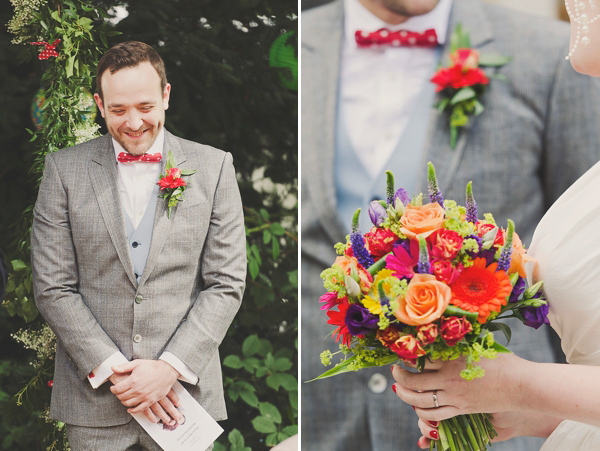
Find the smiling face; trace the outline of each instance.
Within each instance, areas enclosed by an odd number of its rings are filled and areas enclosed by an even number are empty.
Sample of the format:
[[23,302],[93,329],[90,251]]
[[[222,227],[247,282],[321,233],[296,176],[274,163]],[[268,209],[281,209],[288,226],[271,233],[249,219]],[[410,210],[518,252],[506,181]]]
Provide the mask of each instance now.
[[150,62],[142,62],[136,66],[123,68],[113,73],[107,70],[102,74],[100,81],[102,88],[102,99],[98,93],[94,97],[102,116],[105,120],[109,132],[116,141],[126,150],[133,155],[142,155],[151,147],[163,126],[170,95],[170,85],[166,84],[165,89],[161,91],[161,80],[157,72]]

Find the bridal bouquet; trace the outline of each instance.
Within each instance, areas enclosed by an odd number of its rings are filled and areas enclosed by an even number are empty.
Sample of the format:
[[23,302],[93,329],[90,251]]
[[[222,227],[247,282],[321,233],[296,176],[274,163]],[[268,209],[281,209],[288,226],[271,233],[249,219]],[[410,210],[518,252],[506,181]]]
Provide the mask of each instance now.
[[[358,229],[359,209],[354,216],[352,231],[344,243],[336,244],[337,257],[335,263],[321,274],[327,292],[320,299],[330,325],[336,326],[332,334],[340,344],[341,362],[315,379],[320,379],[351,371],[403,361],[424,370],[426,360],[450,360],[465,356],[466,364],[460,375],[468,380],[484,376],[484,370],[476,363],[482,358],[495,358],[498,352],[511,352],[495,341],[493,331],[501,330],[510,341],[510,329],[504,322],[495,322],[500,318],[517,317],[527,325],[537,328],[547,322],[548,305],[542,297],[541,282],[525,290],[525,263],[532,259],[527,255],[510,219],[505,229],[498,226],[490,213],[479,219],[470,182],[466,189],[466,207],[460,206],[453,200],[444,199],[438,185],[433,165],[429,163],[428,173],[429,203],[425,203],[423,194],[410,198],[404,189],[395,190],[393,176],[388,170],[386,200],[371,202],[368,214],[374,226],[363,236]],[[442,422],[439,427],[440,439],[431,445],[442,450],[484,450],[496,434],[486,413],[456,417]],[[320,354],[323,365],[330,365],[333,355],[329,350]]]

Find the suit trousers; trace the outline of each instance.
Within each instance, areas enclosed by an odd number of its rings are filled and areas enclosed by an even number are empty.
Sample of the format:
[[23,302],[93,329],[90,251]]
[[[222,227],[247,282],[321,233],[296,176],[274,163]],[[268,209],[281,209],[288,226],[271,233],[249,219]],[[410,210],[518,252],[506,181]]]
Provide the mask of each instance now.
[[[72,451],[162,451],[162,449],[145,431],[137,422],[133,420],[126,424],[108,427],[97,427],[99,428],[78,426],[68,424],[66,425],[69,444]],[[206,451],[211,451],[214,445],[211,445]]]

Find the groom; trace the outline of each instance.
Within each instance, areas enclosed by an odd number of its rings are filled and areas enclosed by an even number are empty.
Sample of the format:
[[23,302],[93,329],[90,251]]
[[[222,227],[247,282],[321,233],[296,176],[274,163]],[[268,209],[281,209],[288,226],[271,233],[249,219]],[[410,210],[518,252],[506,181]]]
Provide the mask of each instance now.
[[[142,42],[124,42],[108,50],[98,64],[96,102],[110,134],[48,155],[34,213],[32,252],[35,297],[38,308],[58,337],[50,416],[65,423],[71,448],[77,451],[161,450],[128,413],[144,412],[149,419],[173,424],[183,419],[175,408],[179,400],[171,388],[177,379],[216,421],[226,418],[218,347],[241,303],[246,272],[245,239],[242,207],[231,154],[173,136],[163,128],[171,89],[166,78],[164,64],[157,52]],[[171,152],[178,169],[197,171],[186,179],[184,198],[167,216],[167,206],[156,184]]]
[[[566,60],[569,38],[566,24],[525,16],[476,0],[340,0],[302,13],[302,380],[311,380],[326,369],[319,360],[320,351],[337,348],[328,337],[333,327],[326,324],[327,318],[317,305],[324,291],[319,274],[335,260],[334,243],[346,239],[354,209],[362,207],[362,233],[369,231],[368,204],[373,199],[385,199],[385,169],[394,171],[397,186],[405,187],[411,194],[426,192],[426,162],[433,161],[444,196],[464,204],[465,186],[471,179],[480,214],[491,211],[500,225],[512,217],[524,242],[529,243],[536,224],[552,202],[600,157],[600,135],[596,126],[600,121],[600,90],[597,80],[576,74]],[[413,410],[399,401],[390,388],[393,382],[388,368],[376,368],[302,385],[302,449],[306,451],[370,450],[377,451],[414,449],[420,436]],[[447,65],[450,36],[459,22],[470,35],[471,46],[484,55],[504,55],[512,57],[512,62],[487,72],[504,76],[504,80],[492,78],[480,101],[486,109],[459,133],[456,148],[450,148],[449,115],[432,107],[441,98],[430,79],[439,63]],[[429,47],[379,46],[359,47],[354,35],[363,37],[384,27],[396,32],[435,30],[438,45]],[[554,360],[545,329],[535,331],[513,323],[513,339],[509,347],[521,356],[538,361]],[[495,445],[493,450],[538,450],[541,444],[532,439],[523,439]]]

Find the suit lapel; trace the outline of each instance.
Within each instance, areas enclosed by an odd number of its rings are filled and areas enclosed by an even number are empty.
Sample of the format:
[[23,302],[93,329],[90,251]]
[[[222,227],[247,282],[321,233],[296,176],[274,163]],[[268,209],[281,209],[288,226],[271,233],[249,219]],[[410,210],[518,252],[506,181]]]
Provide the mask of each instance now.
[[[427,134],[426,149],[427,161],[432,161],[435,167],[440,187],[443,192],[449,188],[458,168],[472,128],[481,117],[471,117],[468,126],[460,128],[456,148],[452,149],[450,145],[449,111],[439,112],[436,108],[432,108],[430,116]],[[441,65],[446,66],[449,60],[450,46],[450,36],[459,22],[463,27],[469,34],[472,48],[479,49],[486,44],[493,41],[492,27],[481,5],[476,0],[454,0],[452,8],[446,41],[441,58]],[[424,189],[426,182],[426,174],[424,170],[418,176],[418,186]],[[440,94],[436,94],[436,105],[442,98]],[[485,93],[481,102],[485,105]],[[487,53],[495,53],[488,49]],[[486,115],[485,110],[481,115]]]
[[118,178],[117,165],[110,135],[106,134],[102,140],[100,145],[92,155],[93,164],[90,165],[90,176],[92,184],[101,212],[102,217],[106,226],[115,249],[129,279],[133,285],[137,286],[133,265],[129,253],[123,211],[121,204],[121,196],[118,189]]
[[[148,256],[140,282],[140,286],[146,281],[154,268],[164,246],[178,211],[179,207],[174,208],[169,219],[167,215],[168,210],[166,201],[159,199],[157,203],[155,212],[151,242]],[[161,174],[166,174],[166,164],[169,151],[173,154],[176,166],[180,168],[186,160],[186,156],[178,140],[171,134],[165,130],[165,142],[163,152],[163,159],[161,165]],[[183,196],[187,201],[188,194],[193,186],[188,186]]]
[[[304,135],[302,152],[304,172],[303,176],[315,210],[311,214],[316,214],[325,231],[334,243],[347,233],[337,213],[334,170],[336,115],[343,29],[343,1],[337,1],[328,6],[330,15],[313,29],[303,29],[303,52],[309,57],[303,64],[303,69],[313,71],[311,75],[302,79],[302,87],[303,103],[323,105],[322,109],[311,109],[319,111],[314,116],[302,115]],[[310,121],[310,124],[305,124],[305,120]]]

